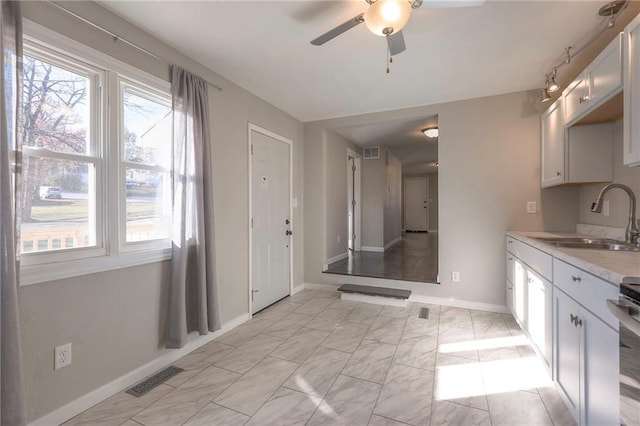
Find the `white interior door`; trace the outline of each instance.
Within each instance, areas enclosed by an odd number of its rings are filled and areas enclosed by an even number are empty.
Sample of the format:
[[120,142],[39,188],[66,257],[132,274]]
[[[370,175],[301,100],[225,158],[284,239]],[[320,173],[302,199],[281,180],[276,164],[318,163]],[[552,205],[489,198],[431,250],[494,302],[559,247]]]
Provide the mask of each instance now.
[[408,231],[428,231],[428,178],[423,177],[421,178],[405,178],[404,204],[405,208],[405,229]]
[[251,134],[252,153],[251,158],[251,194],[252,228],[251,237],[252,243],[251,254],[251,310],[253,314],[290,294],[290,144],[252,129]]
[[357,157],[355,152],[347,149],[347,195],[348,217],[348,246],[350,250],[361,251],[361,238],[360,234],[361,230],[361,158]]

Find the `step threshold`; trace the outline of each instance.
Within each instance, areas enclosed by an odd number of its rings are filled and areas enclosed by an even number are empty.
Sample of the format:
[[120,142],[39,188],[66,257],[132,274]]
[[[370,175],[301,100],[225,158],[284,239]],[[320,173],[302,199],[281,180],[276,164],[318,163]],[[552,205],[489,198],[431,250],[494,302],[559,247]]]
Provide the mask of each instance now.
[[342,293],[341,298],[345,300],[361,301],[362,302],[380,304],[386,304],[400,306],[406,306],[407,301],[411,294],[410,290],[368,286],[349,284],[345,284],[337,289]]

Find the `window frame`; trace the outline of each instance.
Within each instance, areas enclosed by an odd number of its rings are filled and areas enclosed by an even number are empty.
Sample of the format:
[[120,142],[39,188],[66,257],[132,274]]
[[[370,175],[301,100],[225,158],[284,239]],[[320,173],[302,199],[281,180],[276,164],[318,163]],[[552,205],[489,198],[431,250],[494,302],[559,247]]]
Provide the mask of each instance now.
[[[130,65],[45,27],[25,19],[23,23],[25,54],[42,51],[54,58],[53,66],[61,56],[73,64],[77,62],[90,69],[100,71],[102,78],[96,92],[99,111],[92,115],[91,132],[98,132],[98,137],[91,153],[100,156],[95,169],[96,190],[95,199],[96,217],[96,242],[100,241],[100,247],[89,247],[53,250],[37,253],[21,253],[20,285],[28,285],[161,261],[170,259],[172,252],[169,238],[126,243],[126,181],[123,171],[122,133],[123,128],[120,85],[122,81],[163,96],[171,96],[170,82]],[[47,158],[51,155],[74,161],[89,162],[92,157],[46,150]],[[23,146],[23,155],[34,155],[33,149]],[[138,163],[131,163],[135,167],[139,167]],[[172,180],[171,166],[169,172]],[[168,72],[164,74],[168,80]]]

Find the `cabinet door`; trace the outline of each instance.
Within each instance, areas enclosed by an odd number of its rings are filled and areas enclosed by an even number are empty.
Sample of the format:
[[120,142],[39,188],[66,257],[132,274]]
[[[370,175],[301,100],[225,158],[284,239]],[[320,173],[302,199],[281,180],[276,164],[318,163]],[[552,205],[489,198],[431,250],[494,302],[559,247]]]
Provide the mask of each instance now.
[[553,295],[554,303],[554,361],[556,380],[565,400],[567,407],[575,419],[579,420],[580,394],[580,331],[572,319],[579,316],[580,312],[579,305],[557,288]]
[[529,335],[543,357],[548,369],[550,370],[552,359],[552,309],[553,311],[552,285],[547,281],[532,270],[527,270],[528,298],[527,296],[528,307],[527,311],[528,319],[527,319]]
[[571,124],[570,122],[581,115],[587,108],[588,93],[588,80],[586,72],[582,72],[563,92],[562,97],[564,100],[564,124]]
[[593,108],[609,98],[620,90],[622,86],[622,68],[621,45],[621,39],[622,35],[620,33],[609,45],[605,50],[601,52],[587,70],[589,81],[589,96],[588,100],[589,108]]
[[625,165],[636,166],[640,166],[640,16],[638,16],[625,28],[624,35],[624,62],[623,69],[624,91],[624,110],[625,112],[623,120],[624,124],[624,148],[623,161]]
[[541,177],[542,187],[548,187],[564,183],[565,167],[565,131],[562,105],[563,101],[561,96],[546,112],[542,113],[541,124],[541,129],[542,139],[541,144],[542,150],[541,154],[542,158]]
[[583,370],[582,374],[583,390],[581,424],[588,425],[620,425],[619,408],[619,334],[584,308],[580,315],[583,331]]
[[514,287],[514,308],[515,312],[514,315],[520,326],[526,329],[527,327],[526,315],[527,303],[527,290],[525,269],[522,263],[518,259],[514,259],[514,279],[513,283]]
[[511,313],[511,314],[515,316],[514,305],[514,287],[512,283],[508,279],[506,282],[506,303],[508,308]]

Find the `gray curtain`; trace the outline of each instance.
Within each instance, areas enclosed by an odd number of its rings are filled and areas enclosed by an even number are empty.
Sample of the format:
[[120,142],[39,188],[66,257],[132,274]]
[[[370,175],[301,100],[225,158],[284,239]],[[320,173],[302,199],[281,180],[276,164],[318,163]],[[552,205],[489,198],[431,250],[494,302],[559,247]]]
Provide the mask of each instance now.
[[0,87],[0,249],[1,256],[0,273],[0,421],[1,425],[22,425],[26,423],[26,412],[22,371],[18,306],[18,280],[19,262],[17,249],[19,237],[19,220],[17,196],[20,186],[20,159],[21,145],[17,125],[20,116],[22,71],[22,35],[20,5],[17,1],[8,1],[2,0],[0,8],[0,50],[0,70],[2,74],[2,83]]
[[220,329],[217,289],[215,274],[215,243],[213,209],[213,192],[207,83],[200,78],[174,65],[172,69],[172,91],[174,120],[173,155],[174,176],[172,277],[168,297],[168,308],[166,346],[170,348],[181,348],[186,344],[188,332],[197,331],[202,335]]

